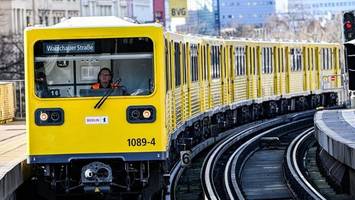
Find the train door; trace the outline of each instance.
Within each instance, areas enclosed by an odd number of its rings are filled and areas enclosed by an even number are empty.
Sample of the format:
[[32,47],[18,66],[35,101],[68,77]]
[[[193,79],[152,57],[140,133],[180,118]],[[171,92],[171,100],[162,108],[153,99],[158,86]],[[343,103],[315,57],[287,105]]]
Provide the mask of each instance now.
[[309,51],[308,53],[309,48],[305,47],[302,47],[303,57],[302,55],[303,60],[302,63],[303,61],[302,67],[303,65],[302,71],[303,69],[303,90],[306,91],[309,89]]
[[229,86],[228,81],[228,75],[227,66],[228,54],[227,47],[226,45],[222,45],[221,52],[221,73],[221,79],[222,97],[222,104],[225,105],[229,103],[228,100],[229,96],[228,91]]
[[189,74],[190,72],[189,81],[189,101],[190,109],[189,107],[190,112],[190,116],[194,116],[200,112],[200,99],[199,70],[199,64],[198,60],[199,50],[199,44],[195,43],[192,43],[188,46],[190,47],[189,54],[189,60],[190,58],[189,65]]
[[263,82],[262,77],[262,47],[258,46],[256,49],[257,61],[257,66],[256,64],[257,69],[257,73],[256,75],[257,79],[256,83],[257,81],[257,97],[260,98],[262,97],[262,80]]
[[211,71],[211,79],[210,90],[211,106],[216,107],[216,106],[220,106],[222,102],[222,98],[221,93],[222,93],[221,74],[221,64],[220,60],[221,56],[221,46],[219,45],[213,45],[212,44],[210,53]]
[[228,48],[229,55],[228,59],[229,67],[228,65],[229,71],[228,69],[229,73],[229,90],[230,102],[235,102],[235,99],[236,101],[234,94],[235,96],[235,88],[234,84],[235,80],[234,81],[235,74],[234,67],[235,65],[234,54],[235,56],[234,47],[235,46],[231,45]]
[[311,48],[308,48],[308,78],[308,83],[309,89],[313,91],[314,90],[316,89],[316,85],[314,81],[315,79],[315,58],[314,47],[309,47]]
[[205,44],[203,45],[202,46],[202,57],[201,55],[202,62],[201,60],[202,66],[202,71],[201,69],[202,76],[201,81],[201,85],[202,93],[201,91],[202,97],[202,108],[204,111],[209,109],[209,77],[208,58],[208,53],[207,55],[208,50],[208,46]]
[[188,95],[189,97],[188,90],[187,71],[188,66],[187,65],[187,43],[183,42],[181,44],[181,62],[182,84],[181,89],[182,87],[182,101],[183,119],[186,120],[187,120],[189,115],[189,102]]
[[212,57],[211,59],[212,53],[211,55],[212,49],[212,45],[211,47],[208,43],[206,46],[206,65],[207,75],[206,79],[205,84],[207,87],[206,95],[207,97],[206,101],[206,105],[208,109],[211,108],[212,103],[211,94],[212,75]]
[[286,48],[282,47],[279,50],[279,65],[280,83],[280,91],[281,95],[287,94],[286,93],[286,86],[287,82],[286,75],[286,59],[287,61],[285,49]]
[[274,75],[274,95],[279,95],[280,93],[280,81],[281,83],[279,68],[280,68],[279,63],[279,59],[278,59],[280,55],[279,56],[280,51],[278,50],[280,50],[279,46],[275,46],[274,48],[273,46],[273,65],[274,71],[273,69]]
[[266,47],[261,47],[262,73],[262,81],[261,90],[262,88],[261,96],[264,97],[269,97],[274,95],[274,81],[273,70],[274,72],[273,65],[273,48],[268,46],[264,46]]
[[171,41],[167,39],[166,41],[165,39],[165,56],[166,66],[165,64],[166,70],[166,78],[165,76],[166,82],[166,93],[167,91],[166,100],[166,108],[167,122],[168,132],[170,132],[176,127],[175,124],[175,119],[174,97],[172,87],[172,78],[171,59]]
[[249,78],[249,85],[250,89],[249,96],[250,99],[255,99],[258,95],[258,87],[259,83],[258,82],[259,78],[258,73],[258,65],[259,67],[258,60],[258,54],[257,47],[253,46],[251,46],[249,50],[250,52],[249,56],[248,56],[250,60],[250,73],[251,71]]
[[290,82],[291,66],[291,48],[289,47],[287,47],[285,51],[286,57],[285,55],[286,59],[286,64],[285,68],[286,78],[286,93],[289,94],[290,92]]
[[172,62],[172,68],[173,74],[174,74],[172,78],[173,82],[172,86],[174,93],[174,108],[176,127],[180,126],[183,120],[182,99],[183,97],[181,85],[181,70],[180,47],[180,43],[177,41],[172,41],[172,47],[173,47],[171,51],[172,55],[171,64]]

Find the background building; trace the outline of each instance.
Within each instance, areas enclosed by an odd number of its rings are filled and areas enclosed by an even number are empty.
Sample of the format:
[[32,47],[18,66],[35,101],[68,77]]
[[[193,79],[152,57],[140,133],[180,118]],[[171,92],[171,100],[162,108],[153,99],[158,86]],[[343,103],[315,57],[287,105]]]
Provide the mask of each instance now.
[[153,9],[154,21],[162,23],[164,26],[165,24],[165,19],[166,21],[165,14],[165,4],[164,0],[153,0]]
[[[254,25],[260,25],[266,22],[267,19],[276,12],[276,5],[275,0],[214,0],[219,1],[219,13],[220,21],[222,28],[227,27],[233,27],[239,25],[251,24]],[[213,4],[218,6],[218,3]]]
[[0,30],[0,34],[4,35],[9,34],[22,34],[25,27],[38,24],[51,25],[60,22],[61,18],[67,18],[77,16],[79,16],[80,12],[80,0],[0,0],[0,27],[2,27]]
[[153,15],[153,4],[152,0],[81,0],[81,16],[107,16],[128,17],[143,22],[151,22],[154,20]]
[[355,1],[353,0],[278,0],[276,1],[283,2],[287,2],[287,6],[283,9],[279,11],[281,12],[288,13],[297,13],[302,14],[306,16],[319,17],[328,17],[328,18],[347,10],[351,10],[355,9]]
[[182,25],[177,26],[176,29],[178,32],[187,33],[197,34],[210,35],[215,35],[216,33],[214,17],[213,2],[213,0],[188,0],[187,2],[188,10],[188,14],[186,18],[185,19],[185,23]]

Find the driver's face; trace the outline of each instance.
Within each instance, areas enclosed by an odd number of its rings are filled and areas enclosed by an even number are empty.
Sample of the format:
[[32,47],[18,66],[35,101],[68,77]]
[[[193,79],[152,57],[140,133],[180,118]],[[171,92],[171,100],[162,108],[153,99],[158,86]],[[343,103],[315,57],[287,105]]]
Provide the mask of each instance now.
[[102,84],[103,83],[108,83],[110,82],[112,77],[111,76],[110,72],[106,70],[103,70],[100,75],[99,78]]

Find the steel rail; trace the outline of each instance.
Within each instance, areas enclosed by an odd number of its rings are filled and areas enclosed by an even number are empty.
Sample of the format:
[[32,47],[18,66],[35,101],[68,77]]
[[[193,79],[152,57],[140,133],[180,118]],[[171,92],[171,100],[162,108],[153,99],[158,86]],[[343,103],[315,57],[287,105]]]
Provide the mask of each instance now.
[[290,114],[266,121],[259,125],[251,127],[241,132],[235,134],[223,140],[216,145],[209,153],[205,159],[201,172],[201,182],[204,193],[206,199],[217,200],[222,198],[218,193],[213,180],[214,175],[213,175],[215,167],[219,159],[222,155],[225,152],[234,144],[239,141],[248,137],[253,137],[255,133],[256,133],[265,129],[273,126],[280,125],[283,123],[292,122],[292,120],[298,120],[313,116],[314,111],[307,111],[300,113],[294,114]]
[[314,132],[314,128],[310,128],[304,132],[294,139],[290,145],[287,150],[286,160],[287,164],[287,169],[286,175],[291,186],[293,190],[297,190],[297,193],[301,199],[306,199],[326,200],[327,199],[321,194],[312,185],[303,174],[299,167],[298,160],[298,155],[301,148],[304,148],[305,142],[311,137]]
[[[227,193],[230,199],[245,199],[242,190],[239,185],[238,181],[242,171],[244,164],[247,159],[245,158],[243,159],[241,158],[247,148],[253,148],[252,153],[256,149],[253,145],[257,143],[261,138],[268,135],[279,131],[280,130],[285,129],[291,126],[295,126],[301,124],[306,121],[310,119],[306,117],[307,118],[297,120],[289,123],[284,124],[280,126],[272,128],[257,135],[243,144],[235,150],[233,154],[229,158],[224,171],[224,182]],[[241,164],[237,162],[243,160]],[[240,170],[237,170],[237,166],[239,166]],[[250,153],[247,154],[250,155]]]

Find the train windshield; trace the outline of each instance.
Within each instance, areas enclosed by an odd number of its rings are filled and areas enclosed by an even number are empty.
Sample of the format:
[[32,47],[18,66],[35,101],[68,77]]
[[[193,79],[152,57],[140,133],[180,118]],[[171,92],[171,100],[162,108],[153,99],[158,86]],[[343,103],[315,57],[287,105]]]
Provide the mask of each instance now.
[[35,82],[35,92],[38,97],[47,98],[102,96],[109,90],[113,89],[111,96],[139,96],[150,95],[154,90],[153,43],[151,39],[147,38],[116,38],[112,39],[74,40],[38,41],[35,45],[35,64],[34,68]]

